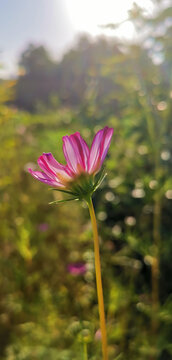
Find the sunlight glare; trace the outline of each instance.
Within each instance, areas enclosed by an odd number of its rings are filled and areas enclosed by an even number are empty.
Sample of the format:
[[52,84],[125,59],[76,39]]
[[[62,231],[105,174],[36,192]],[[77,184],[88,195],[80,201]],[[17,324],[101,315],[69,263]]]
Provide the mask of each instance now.
[[[67,11],[73,26],[77,31],[86,32],[94,36],[95,35],[103,34],[110,35],[114,35],[114,31],[100,27],[103,25],[106,25],[110,23],[117,23],[126,19],[127,19],[127,13],[129,9],[133,5],[133,0],[119,0],[121,1],[113,0],[89,0],[85,1],[77,0],[66,0],[66,5]],[[132,23],[128,22],[120,28],[120,34],[129,37],[133,36],[133,28]]]
[[107,28],[103,28],[102,25],[112,24],[121,22],[128,19],[128,12],[132,7],[134,3],[137,3],[140,7],[144,7],[148,12],[152,12],[152,4],[151,0],[133,0],[73,0],[65,0],[66,9],[71,23],[73,27],[76,32],[84,32],[88,33],[93,36],[100,35],[105,35],[112,36],[116,35],[127,39],[131,39],[135,33],[133,24],[129,21],[124,22],[118,29],[114,30]]

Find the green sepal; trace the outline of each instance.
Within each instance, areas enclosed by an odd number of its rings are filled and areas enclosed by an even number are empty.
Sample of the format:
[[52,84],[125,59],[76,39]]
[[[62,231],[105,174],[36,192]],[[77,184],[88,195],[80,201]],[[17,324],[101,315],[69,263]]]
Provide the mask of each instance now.
[[49,203],[49,205],[60,203],[62,203],[72,201],[77,201],[80,199],[76,198],[72,198],[70,199],[56,200],[52,202]]
[[92,195],[97,189],[100,186],[107,174],[106,174],[104,169],[103,169],[95,175],[93,174],[82,174],[76,178],[71,182],[68,185],[68,189],[51,188],[50,190],[53,190],[68,194],[72,196],[72,198],[61,200],[57,200],[50,203],[50,204],[57,203],[62,203],[67,201],[78,200],[87,200],[92,197]]
[[77,193],[71,192],[73,191],[66,190],[55,188],[52,188],[48,190],[52,190],[57,191],[69,194],[75,196],[77,196]]
[[98,175],[96,181],[94,185],[94,191],[96,191],[99,186],[100,186],[107,175],[107,174],[103,168],[102,170],[99,174],[98,172],[99,177]]

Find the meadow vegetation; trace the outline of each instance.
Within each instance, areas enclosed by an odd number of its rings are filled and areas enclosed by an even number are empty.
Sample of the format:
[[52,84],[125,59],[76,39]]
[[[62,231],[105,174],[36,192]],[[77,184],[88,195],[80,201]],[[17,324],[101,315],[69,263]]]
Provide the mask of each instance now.
[[[49,202],[63,197],[31,177],[27,169],[37,167],[36,160],[43,152],[52,152],[59,162],[64,162],[62,150],[62,136],[78,131],[90,145],[94,132],[107,125],[115,129],[110,151],[105,164],[108,176],[93,197],[97,216],[100,236],[103,279],[110,360],[170,360],[172,356],[171,334],[172,330],[172,264],[171,260],[172,242],[172,171],[171,119],[172,115],[172,83],[171,68],[172,56],[170,8],[163,7],[163,2],[157,1],[157,9],[153,17],[148,16],[136,5],[129,15],[136,28],[138,36],[137,41],[128,43],[115,38],[111,41],[105,38],[91,39],[82,36],[77,44],[65,54],[60,62],[55,62],[44,47],[29,46],[21,56],[19,78],[15,81],[0,81],[0,141],[1,145],[0,160],[1,167],[0,186],[0,359],[5,360],[82,360],[87,346],[89,359],[98,360],[102,357],[99,335],[99,323],[95,281],[92,234],[88,211],[84,204],[72,202],[61,205],[49,205]],[[69,270],[71,265],[76,263],[86,264],[86,272],[74,276]]]

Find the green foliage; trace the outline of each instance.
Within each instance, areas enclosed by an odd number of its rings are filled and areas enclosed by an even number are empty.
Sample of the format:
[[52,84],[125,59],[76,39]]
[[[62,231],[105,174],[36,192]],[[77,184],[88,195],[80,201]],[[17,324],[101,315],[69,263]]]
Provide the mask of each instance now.
[[[6,105],[13,102],[14,82],[0,82],[0,138],[1,144],[0,161],[1,165],[0,190],[0,359],[5,360],[59,360],[84,359],[84,352],[88,351],[88,360],[101,359],[101,352],[97,300],[95,286],[94,263],[92,236],[88,211],[83,203],[71,202],[61,205],[48,205],[54,201],[63,201],[65,194],[55,191],[49,191],[47,186],[34,180],[27,171],[28,167],[37,168],[36,160],[42,152],[52,152],[59,162],[63,162],[62,145],[62,136],[79,130],[89,145],[94,132],[105,125],[114,127],[114,136],[106,163],[107,177],[93,196],[99,225],[102,265],[110,360],[145,360],[149,359],[170,360],[172,355],[171,341],[172,321],[171,275],[172,271],[171,256],[172,243],[171,220],[172,215],[171,132],[171,114],[172,80],[169,70],[171,63],[171,49],[169,45],[171,30],[167,20],[169,12],[164,9],[157,11],[154,18],[145,17],[141,9],[135,7],[130,15],[142,40],[142,44],[116,44],[115,48],[105,40],[97,40],[94,44],[83,38],[76,48],[67,53],[59,66],[63,84],[62,92],[54,91],[48,108],[42,101],[42,94],[38,90],[37,112],[31,114]],[[35,74],[35,82],[42,78],[43,71],[52,75],[55,68],[47,52],[42,48],[32,48],[23,56],[22,63],[28,76]],[[68,269],[68,264],[84,261],[88,266],[85,275],[73,276]],[[35,105],[27,93],[26,78],[19,78],[15,89],[23,83],[24,95],[33,110]],[[68,90],[71,97],[67,108],[61,94],[67,90],[68,80],[71,86]],[[30,76],[30,89],[36,86]],[[160,37],[159,28],[166,34]],[[43,63],[39,64],[40,53]]]

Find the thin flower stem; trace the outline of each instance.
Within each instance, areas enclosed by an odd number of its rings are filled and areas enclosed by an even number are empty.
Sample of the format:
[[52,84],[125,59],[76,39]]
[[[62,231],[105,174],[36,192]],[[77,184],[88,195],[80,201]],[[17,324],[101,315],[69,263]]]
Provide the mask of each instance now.
[[104,306],[103,291],[102,287],[101,268],[100,258],[99,247],[99,243],[97,225],[95,213],[92,201],[92,199],[89,199],[88,204],[91,220],[92,224],[94,241],[95,261],[96,281],[97,285],[98,305],[99,309],[100,323],[102,342],[102,346],[103,360],[108,360],[107,343],[106,327],[105,316]]
[[84,349],[84,360],[88,360],[87,346],[87,343],[84,341],[83,345]]

